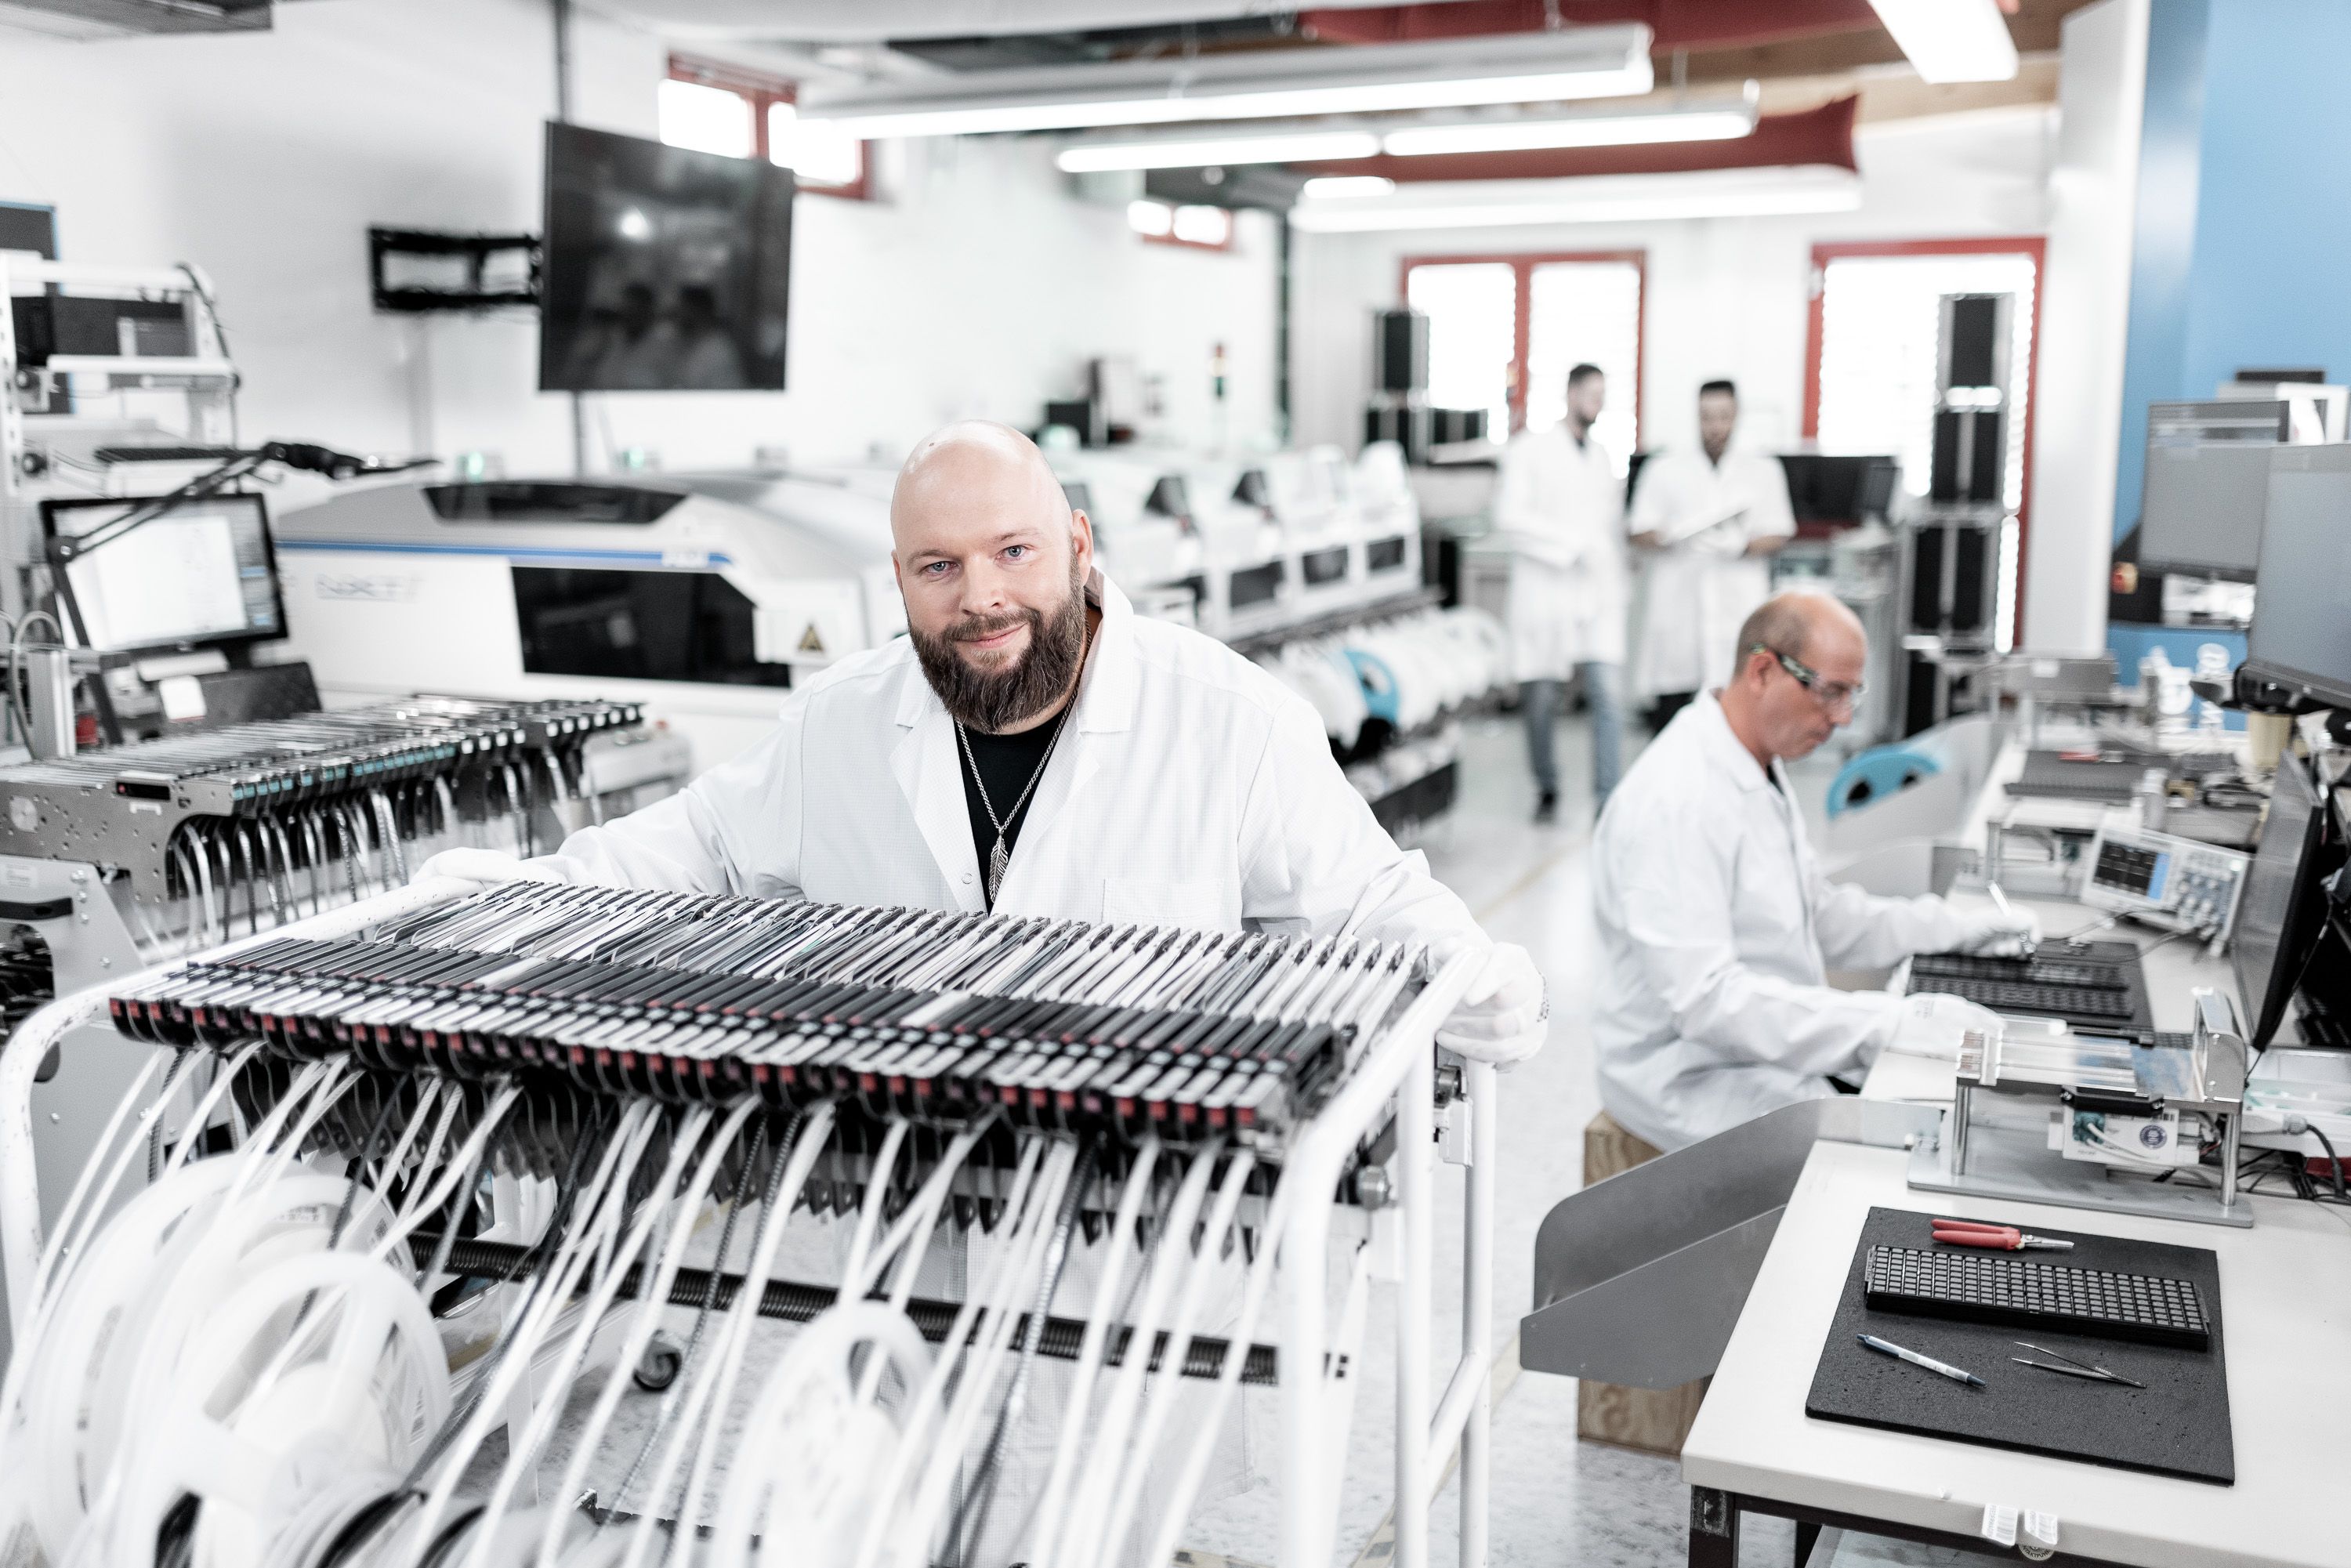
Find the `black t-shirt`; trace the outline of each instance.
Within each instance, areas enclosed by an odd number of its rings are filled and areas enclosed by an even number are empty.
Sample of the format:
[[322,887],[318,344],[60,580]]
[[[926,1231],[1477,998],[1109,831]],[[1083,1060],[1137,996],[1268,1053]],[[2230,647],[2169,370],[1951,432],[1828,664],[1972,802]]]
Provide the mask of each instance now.
[[1036,795],[1033,790],[1014,815],[1004,817],[1035,776],[1068,714],[1067,707],[1055,719],[1019,733],[998,736],[964,727],[962,734],[970,749],[967,761],[959,754],[959,768],[985,899],[987,869],[997,834],[972,774],[975,763],[998,815],[1005,821],[1003,838],[1008,853],[1012,852]]

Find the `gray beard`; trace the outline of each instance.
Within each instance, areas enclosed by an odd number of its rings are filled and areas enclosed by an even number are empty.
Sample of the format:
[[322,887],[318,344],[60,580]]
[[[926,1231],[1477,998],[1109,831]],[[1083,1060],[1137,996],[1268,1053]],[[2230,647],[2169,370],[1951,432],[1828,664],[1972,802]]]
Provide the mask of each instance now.
[[[1032,609],[990,621],[976,617],[956,623],[936,637],[908,630],[926,680],[954,719],[969,728],[997,734],[1040,714],[1069,688],[1083,656],[1086,633],[1086,603],[1081,579],[1073,572],[1069,598],[1049,616]],[[969,665],[956,650],[954,643],[991,634],[1026,620],[1031,633],[1027,651],[1010,666],[984,671]]]

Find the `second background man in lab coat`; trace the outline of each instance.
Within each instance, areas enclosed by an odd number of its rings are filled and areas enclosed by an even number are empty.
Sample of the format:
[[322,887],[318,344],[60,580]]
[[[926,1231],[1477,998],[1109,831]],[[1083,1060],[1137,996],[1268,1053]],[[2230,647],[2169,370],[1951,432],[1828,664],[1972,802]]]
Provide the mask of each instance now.
[[1635,697],[1648,703],[1650,727],[1659,731],[1697,693],[1731,676],[1734,630],[1770,595],[1769,556],[1793,536],[1794,523],[1784,471],[1777,458],[1733,444],[1739,409],[1735,384],[1720,379],[1704,383],[1698,396],[1699,449],[1668,449],[1651,457],[1640,470],[1629,523],[1641,578],[1630,674]]
[[1567,378],[1567,414],[1557,425],[1518,434],[1502,455],[1495,519],[1513,549],[1509,611],[1514,664],[1538,795],[1537,821],[1550,821],[1556,811],[1559,786],[1553,724],[1566,679],[1580,672],[1591,720],[1595,816],[1621,775],[1622,680],[1628,582],[1621,482],[1616,466],[1590,430],[1605,403],[1605,376],[1594,364],[1575,365]]

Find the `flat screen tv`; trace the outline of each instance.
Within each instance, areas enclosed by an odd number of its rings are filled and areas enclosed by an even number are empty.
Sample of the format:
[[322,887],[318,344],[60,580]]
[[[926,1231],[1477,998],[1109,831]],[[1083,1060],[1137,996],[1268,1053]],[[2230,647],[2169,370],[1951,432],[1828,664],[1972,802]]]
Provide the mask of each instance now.
[[721,156],[567,124],[549,123],[547,135],[539,387],[548,391],[781,390],[785,384],[787,311],[794,183],[792,171],[760,160]]

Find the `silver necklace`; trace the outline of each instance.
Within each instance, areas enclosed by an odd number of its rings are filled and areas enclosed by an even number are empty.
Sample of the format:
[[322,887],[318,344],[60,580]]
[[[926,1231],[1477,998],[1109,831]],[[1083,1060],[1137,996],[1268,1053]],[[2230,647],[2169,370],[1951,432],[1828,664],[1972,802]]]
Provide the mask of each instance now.
[[1009,811],[999,818],[993,806],[970,747],[965,727],[957,720],[956,726],[962,751],[995,835],[987,873],[987,900],[991,909],[1008,867],[1009,852],[1004,838],[1007,824],[1018,818],[1054,753],[1070,712],[1067,706],[1055,721],[1055,731],[1032,774]]

